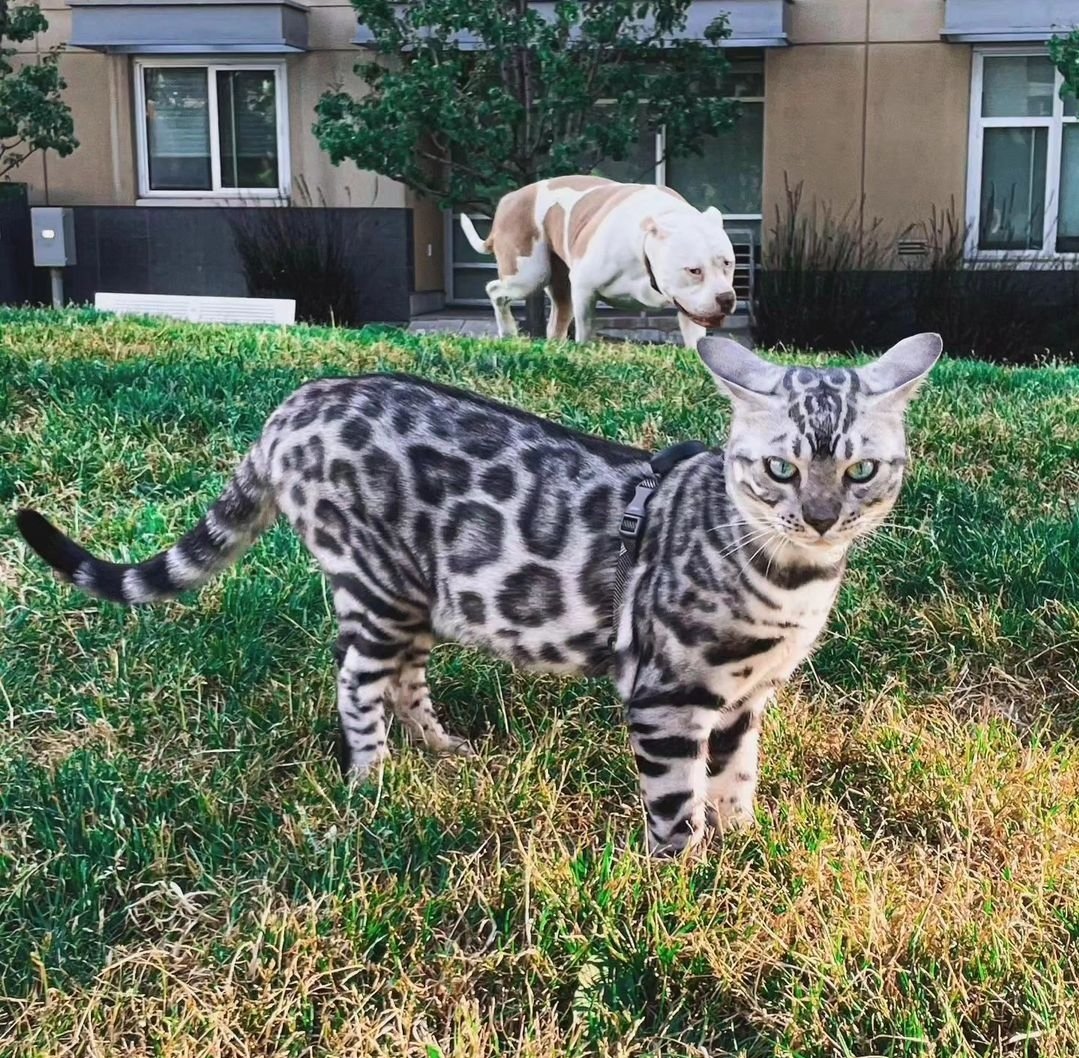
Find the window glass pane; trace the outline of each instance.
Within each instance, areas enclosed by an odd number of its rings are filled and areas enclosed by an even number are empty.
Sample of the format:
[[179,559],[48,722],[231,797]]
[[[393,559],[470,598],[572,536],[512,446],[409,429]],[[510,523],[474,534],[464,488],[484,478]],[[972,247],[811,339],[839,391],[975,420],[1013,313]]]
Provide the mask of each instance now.
[[221,181],[223,187],[246,189],[273,189],[278,187],[277,129],[275,76],[272,70],[228,70],[217,72],[218,113],[221,163]]
[[[494,259],[490,256],[477,253],[470,245],[461,227],[459,216],[454,214],[452,228],[452,252],[454,261],[462,264],[471,263],[491,263]],[[491,224],[490,219],[484,219],[470,213],[469,215],[480,236],[485,239],[490,234]]]
[[981,186],[981,215],[979,235],[979,248],[996,250],[1037,249],[1042,247],[1048,128],[985,128],[984,132]]
[[1079,124],[1066,124],[1063,128],[1063,132],[1059,200],[1058,229],[1056,245],[1057,252],[1079,252]]
[[1077,106],[1077,100],[1075,96],[1069,93],[1065,93],[1063,97],[1063,112],[1066,117],[1074,117],[1079,116],[1079,106]]
[[726,213],[760,214],[762,207],[763,142],[763,103],[744,103],[734,125],[705,141],[703,155],[668,158],[666,182],[695,206],[702,209],[713,205]]
[[656,166],[656,134],[650,131],[642,134],[636,145],[627,157],[621,161],[605,160],[592,169],[592,174],[627,183],[654,183]]
[[149,173],[149,185],[152,190],[210,190],[211,175],[207,73],[205,69],[162,67],[145,69],[144,76]]
[[764,72],[762,64],[737,64],[732,64],[726,83],[728,95],[733,98],[754,97],[764,97]]
[[486,285],[494,279],[498,278],[497,268],[485,269],[462,267],[457,267],[454,271],[454,289],[453,294],[455,300],[478,300],[487,301]]
[[1055,70],[1050,60],[1044,56],[988,56],[984,59],[983,78],[982,117],[1048,116],[1052,115],[1055,84]]

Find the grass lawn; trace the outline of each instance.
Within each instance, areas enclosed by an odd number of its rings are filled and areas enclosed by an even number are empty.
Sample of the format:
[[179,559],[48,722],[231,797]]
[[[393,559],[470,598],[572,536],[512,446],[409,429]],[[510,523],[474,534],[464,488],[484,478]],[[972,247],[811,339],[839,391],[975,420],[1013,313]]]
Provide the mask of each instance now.
[[856,554],[826,640],[766,720],[757,828],[684,863],[645,859],[633,763],[609,685],[528,675],[449,645],[435,651],[431,681],[453,728],[479,744],[478,759],[437,761],[399,742],[379,784],[348,792],[330,753],[335,724],[331,600],[310,559],[285,525],[275,526],[238,567],[186,602],[129,612],[60,587],[17,540],[8,512],[32,503],[102,554],[145,558],[195,522],[272,410],[298,383],[317,375],[397,368],[478,390],[579,427],[649,446],[724,435],[726,405],[687,350],[438,340],[384,332],[204,328],[43,313],[0,314],[0,1053],[7,1055],[329,1055],[445,1058],[605,1056],[1076,1056],[1079,1034],[1079,369],[1004,370],[973,362],[943,362],[911,413],[913,469],[893,525]]

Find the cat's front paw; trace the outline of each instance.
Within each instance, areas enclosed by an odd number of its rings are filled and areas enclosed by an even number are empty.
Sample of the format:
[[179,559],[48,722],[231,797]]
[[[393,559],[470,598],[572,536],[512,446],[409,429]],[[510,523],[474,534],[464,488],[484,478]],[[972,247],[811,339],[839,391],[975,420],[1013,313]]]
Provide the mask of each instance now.
[[389,759],[390,755],[388,747],[382,746],[377,750],[361,757],[353,756],[349,763],[346,774],[347,783],[351,786],[357,786],[377,777],[383,763]]
[[707,806],[702,804],[694,807],[691,812],[670,826],[658,825],[654,820],[650,821],[648,828],[648,850],[650,855],[659,858],[673,858],[681,855],[689,850],[700,848],[708,831]]
[[750,827],[755,821],[753,802],[733,796],[729,796],[706,804],[705,811],[706,824],[709,830],[720,835]]

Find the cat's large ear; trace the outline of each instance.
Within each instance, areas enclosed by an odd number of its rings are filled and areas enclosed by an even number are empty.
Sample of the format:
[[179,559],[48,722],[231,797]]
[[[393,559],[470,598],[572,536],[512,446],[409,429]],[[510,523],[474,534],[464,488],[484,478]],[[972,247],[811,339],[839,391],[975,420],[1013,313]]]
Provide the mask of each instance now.
[[939,334],[928,332],[908,337],[892,347],[875,361],[856,370],[860,379],[870,394],[905,404],[914,396],[941,354],[943,342]]
[[757,356],[736,341],[721,337],[704,337],[697,344],[698,353],[718,384],[723,389],[735,400],[758,405],[774,401],[777,388],[784,374],[783,369]]

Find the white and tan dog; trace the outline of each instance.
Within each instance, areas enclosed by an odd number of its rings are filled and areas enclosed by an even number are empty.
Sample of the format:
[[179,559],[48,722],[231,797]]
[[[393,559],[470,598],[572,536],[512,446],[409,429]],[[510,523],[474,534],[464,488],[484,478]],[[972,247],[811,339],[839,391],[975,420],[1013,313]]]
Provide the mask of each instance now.
[[565,339],[572,319],[578,343],[591,339],[595,304],[599,298],[611,304],[633,303],[650,308],[676,308],[683,340],[690,347],[735,310],[734,251],[718,209],[697,210],[671,189],[652,185],[622,184],[599,177],[576,175],[543,180],[505,195],[497,206],[490,236],[482,240],[468,215],[461,215],[462,230],[476,252],[496,255],[499,277],[485,287],[494,307],[500,338],[518,331],[509,304],[544,286],[552,304],[547,329],[548,338]]

